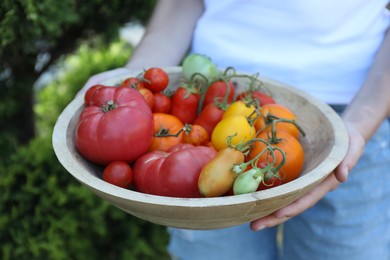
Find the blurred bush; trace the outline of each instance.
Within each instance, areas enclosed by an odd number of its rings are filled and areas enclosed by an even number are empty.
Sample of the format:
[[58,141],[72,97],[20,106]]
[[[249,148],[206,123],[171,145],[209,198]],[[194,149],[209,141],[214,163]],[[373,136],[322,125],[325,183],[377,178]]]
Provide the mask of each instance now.
[[92,41],[97,37],[106,42],[110,42],[118,38],[118,29],[126,23],[137,21],[144,24],[148,19],[156,0],[112,0],[108,1],[100,0],[2,0],[0,4],[0,127],[1,131],[0,146],[0,163],[6,163],[11,153],[17,150],[20,144],[26,144],[35,134],[33,107],[33,86],[37,79],[60,58],[76,49],[81,42]]
[[60,113],[73,98],[75,94],[91,75],[123,65],[131,54],[131,47],[120,41],[107,44],[103,41],[96,40],[93,45],[83,43],[74,54],[61,60],[56,66],[61,68],[55,79],[37,93],[37,101],[35,107],[35,116],[37,123],[37,136],[10,156],[6,164],[0,164],[0,259],[12,259],[169,259],[166,252],[166,246],[168,239],[166,228],[143,221],[125,213],[105,202],[76,181],[59,163],[53,151],[51,143],[52,129]]

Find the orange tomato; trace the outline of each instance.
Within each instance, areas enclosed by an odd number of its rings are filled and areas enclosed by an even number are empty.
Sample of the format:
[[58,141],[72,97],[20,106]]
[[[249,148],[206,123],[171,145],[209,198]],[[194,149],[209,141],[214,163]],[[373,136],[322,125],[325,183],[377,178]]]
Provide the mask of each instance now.
[[154,123],[154,132],[155,134],[153,138],[151,146],[149,147],[149,151],[156,151],[154,150],[167,151],[171,147],[177,144],[182,143],[182,138],[183,134],[182,130],[184,125],[178,118],[172,115],[164,113],[153,113]]
[[[274,103],[276,104],[267,104],[262,106],[260,111],[263,116],[259,116],[257,120],[255,121],[254,126],[257,131],[268,131],[271,127],[270,123],[273,122],[266,119],[271,115],[284,119],[291,120],[296,120],[296,116],[290,109],[283,105]],[[284,122],[276,122],[275,125],[276,130],[283,130],[289,133],[293,136],[298,139],[300,132],[298,128],[292,123]]]
[[[287,132],[280,130],[279,129],[276,133],[277,140],[273,140],[270,132],[264,131],[257,135],[257,138],[260,138],[270,143],[272,147],[277,147],[284,151],[286,158],[285,164],[281,167],[280,171],[280,175],[283,179],[283,183],[290,182],[298,177],[303,167],[304,163],[304,151],[302,146],[300,142],[293,136]],[[265,149],[266,149],[267,145],[260,141],[256,141],[248,155],[247,160],[250,160],[254,158]],[[273,163],[273,158],[270,152],[268,151],[259,156],[257,166],[261,168],[261,165],[265,163]],[[274,150],[275,160],[274,166],[276,167],[283,161],[283,156],[281,152],[277,150]]]
[[191,144],[195,146],[199,146],[202,145],[207,146],[210,140],[209,134],[208,133],[205,129],[205,128],[199,125],[194,125],[186,124],[183,136],[183,143],[186,143]]

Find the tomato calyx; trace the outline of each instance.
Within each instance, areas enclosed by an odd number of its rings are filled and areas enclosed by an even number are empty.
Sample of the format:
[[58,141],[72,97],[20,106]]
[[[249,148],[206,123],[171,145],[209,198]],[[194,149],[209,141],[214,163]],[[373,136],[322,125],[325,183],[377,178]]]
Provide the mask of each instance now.
[[183,133],[183,129],[179,130],[177,133],[173,134],[170,133],[170,129],[162,128],[160,128],[158,132],[153,135],[156,137],[161,137],[159,138],[168,137],[177,137],[179,136],[182,131]]
[[183,83],[179,86],[185,89],[186,91],[186,93],[184,97],[185,99],[188,98],[191,94],[195,94],[196,95],[200,93],[199,89],[195,86],[197,85],[193,83]]
[[115,104],[113,100],[108,100],[106,104],[102,106],[102,112],[105,113],[106,113],[117,108],[117,104]]

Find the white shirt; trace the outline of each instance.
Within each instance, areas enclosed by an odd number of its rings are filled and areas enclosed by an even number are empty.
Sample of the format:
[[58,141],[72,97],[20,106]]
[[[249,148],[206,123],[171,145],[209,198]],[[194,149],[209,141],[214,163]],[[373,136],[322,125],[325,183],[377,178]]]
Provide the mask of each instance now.
[[349,102],[361,86],[387,29],[390,23],[390,16],[386,6],[388,0],[286,0],[204,0],[206,9],[198,22],[194,34],[192,52],[206,54],[220,67],[234,66],[237,70],[252,73],[256,73],[289,84],[332,104],[345,104]]

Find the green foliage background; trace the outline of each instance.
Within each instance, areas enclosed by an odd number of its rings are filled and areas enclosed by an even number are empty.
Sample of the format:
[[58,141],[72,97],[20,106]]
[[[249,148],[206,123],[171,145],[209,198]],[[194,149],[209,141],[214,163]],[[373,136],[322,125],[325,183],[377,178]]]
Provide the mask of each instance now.
[[[0,181],[0,259],[168,259],[166,248],[168,237],[166,228],[136,218],[114,207],[94,194],[78,182],[64,169],[55,156],[51,142],[53,126],[61,112],[91,75],[124,65],[131,54],[131,47],[118,39],[118,27],[129,21],[146,22],[155,1],[131,0],[114,0],[110,1],[94,0],[77,1],[73,0],[2,0],[0,4]],[[54,80],[35,93],[32,88],[39,76],[53,66],[59,70]],[[37,66],[37,60],[43,55],[49,57],[44,64]],[[28,130],[32,123],[33,134]]]
[[82,45],[76,53],[63,60],[60,67],[65,68],[58,77],[38,93],[38,101],[35,107],[37,118],[39,133],[27,146],[22,147],[11,156],[8,166],[2,166],[0,185],[0,237],[1,259],[23,259],[32,257],[34,259],[145,259],[168,258],[165,249],[168,237],[164,227],[145,222],[125,213],[105,202],[75,180],[60,164],[56,158],[51,145],[52,130],[59,114],[72,99],[76,93],[90,75],[99,71],[103,71],[123,65],[131,53],[131,48],[122,42],[118,41],[107,46],[102,45],[98,48],[92,48],[87,45]]
[[19,144],[25,144],[35,135],[33,107],[33,86],[36,80],[64,55],[75,50],[80,43],[93,40],[98,37],[107,44],[118,37],[118,28],[131,21],[137,21],[143,23],[147,22],[156,0],[60,0],[1,0],[0,5],[0,128],[4,138],[0,138],[0,162],[7,160],[6,156],[17,149]]

